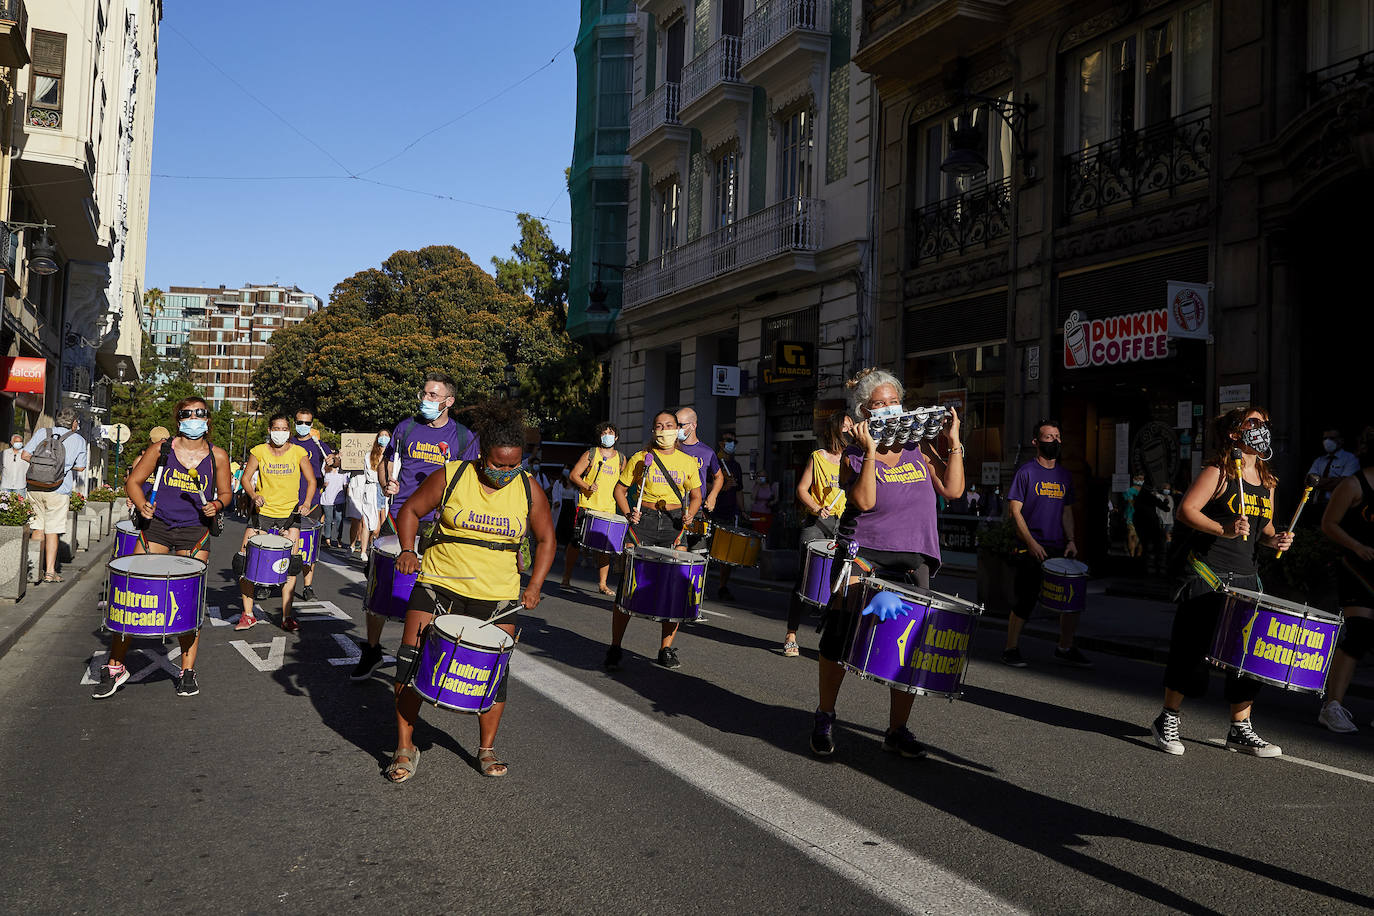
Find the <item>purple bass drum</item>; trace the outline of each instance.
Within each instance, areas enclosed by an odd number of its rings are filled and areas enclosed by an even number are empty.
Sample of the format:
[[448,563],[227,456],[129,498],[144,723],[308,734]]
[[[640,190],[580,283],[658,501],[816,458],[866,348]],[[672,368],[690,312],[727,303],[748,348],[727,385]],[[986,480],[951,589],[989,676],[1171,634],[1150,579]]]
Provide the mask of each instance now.
[[1323,695],[1331,658],[1342,628],[1342,618],[1326,612],[1245,589],[1223,588],[1226,598],[1207,659],[1218,667],[1288,690]]
[[190,633],[199,629],[202,622],[207,565],[193,558],[170,555],[139,554],[113,559],[108,565],[108,602],[104,624],[106,629],[129,636],[160,638]]
[[[869,576],[849,588],[850,619],[843,666],[863,677],[912,694],[944,696],[952,700],[960,696],[970,647],[982,606],[939,592],[895,585]],[[906,613],[888,621],[860,613],[879,592],[889,592],[900,598]]]
[[803,566],[796,592],[798,599],[805,604],[823,608],[828,605],[831,597],[831,579],[836,543],[830,539],[817,539],[808,542],[805,546],[805,553]]
[[367,612],[386,618],[404,620],[418,572],[408,575],[396,573],[395,565],[400,553],[399,540],[394,534],[375,539],[371,548],[364,608]]
[[118,558],[133,555],[137,549],[140,533],[134,522],[130,519],[125,519],[118,522],[116,526],[116,537],[114,553],[114,558]]
[[280,586],[285,584],[289,577],[290,559],[295,545],[289,538],[271,534],[259,534],[250,539],[247,543],[244,578],[249,582],[266,587]]
[[592,552],[611,555],[618,555],[622,553],[626,536],[629,530],[629,522],[624,516],[593,510],[583,509],[579,511],[577,539],[584,549]]
[[705,585],[708,558],[697,553],[649,546],[632,546],[626,550],[624,570],[615,601],[615,607],[619,612],[632,616],[661,621],[696,621],[699,617]]
[[296,553],[300,555],[302,564],[306,566],[312,565],[317,561],[322,526],[320,522],[310,519],[302,519],[299,525],[299,532],[296,547]]
[[420,654],[411,685],[422,698],[437,706],[464,713],[484,713],[493,706],[502,680],[506,675],[516,639],[494,624],[463,615],[438,615],[422,635]]

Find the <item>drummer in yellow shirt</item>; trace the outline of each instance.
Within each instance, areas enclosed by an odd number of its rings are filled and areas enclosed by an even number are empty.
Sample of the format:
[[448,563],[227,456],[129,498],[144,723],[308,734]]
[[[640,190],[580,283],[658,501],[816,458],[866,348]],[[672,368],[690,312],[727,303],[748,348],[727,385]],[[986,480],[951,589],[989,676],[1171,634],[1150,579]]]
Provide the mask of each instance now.
[[[299,446],[289,442],[290,424],[285,414],[277,414],[268,419],[269,442],[251,448],[242,479],[243,488],[255,509],[247,527],[239,554],[245,551],[249,540],[258,534],[276,532],[295,543],[298,539],[300,518],[313,499],[317,483],[307,452]],[[245,609],[234,629],[248,630],[257,622],[254,611],[257,588],[241,577],[240,589]],[[299,621],[291,614],[295,577],[293,572],[282,587],[282,629],[291,632],[300,630]],[[306,483],[303,500],[298,502],[302,477]]]
[[[613,423],[606,421],[598,425],[596,432],[598,446],[589,450],[581,456],[572,469],[568,479],[579,492],[577,512],[578,516],[574,523],[574,532],[578,530],[582,513],[589,511],[612,514],[617,511],[613,488],[625,465],[624,456],[617,450],[618,431]],[[570,589],[572,572],[579,556],[581,545],[576,534],[565,552],[565,565],[561,586]],[[596,553],[600,594],[611,596],[616,593],[608,584],[608,574],[612,558],[608,554]]]
[[[696,459],[676,449],[678,422],[673,412],[665,410],[655,414],[651,447],[634,454],[625,465],[614,493],[616,505],[631,523],[630,537],[640,546],[672,547],[684,550],[684,518],[694,517],[702,503],[700,476]],[[630,617],[617,611],[612,616],[612,641],[603,663],[608,671],[618,670],[622,659],[621,643]],[[663,621],[657,664],[673,670],[681,665],[672,643],[678,628],[677,622]],[[634,503],[630,499],[631,486],[636,489]]]

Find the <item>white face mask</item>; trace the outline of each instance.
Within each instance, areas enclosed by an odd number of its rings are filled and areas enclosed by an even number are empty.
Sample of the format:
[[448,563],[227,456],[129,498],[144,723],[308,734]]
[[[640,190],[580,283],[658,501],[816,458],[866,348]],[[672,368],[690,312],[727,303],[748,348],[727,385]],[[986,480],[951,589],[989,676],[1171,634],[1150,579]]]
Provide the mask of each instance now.
[[1328,453],[1334,453],[1339,448],[1339,444],[1335,439],[1327,438],[1323,440],[1324,450]]
[[871,419],[884,419],[888,417],[900,416],[903,411],[903,407],[899,404],[869,409],[869,415]]
[[280,430],[273,430],[268,434],[273,445],[279,447],[286,443],[290,435],[290,431]]
[[16,442],[12,442],[12,448],[15,450],[21,450],[23,446],[23,443],[19,441],[14,441]]
[[603,447],[610,448],[614,446],[616,442],[616,436],[609,434],[605,434],[600,437],[600,442]]
[[685,428],[679,428],[677,432],[677,439],[680,441],[685,441],[688,436],[688,430]]

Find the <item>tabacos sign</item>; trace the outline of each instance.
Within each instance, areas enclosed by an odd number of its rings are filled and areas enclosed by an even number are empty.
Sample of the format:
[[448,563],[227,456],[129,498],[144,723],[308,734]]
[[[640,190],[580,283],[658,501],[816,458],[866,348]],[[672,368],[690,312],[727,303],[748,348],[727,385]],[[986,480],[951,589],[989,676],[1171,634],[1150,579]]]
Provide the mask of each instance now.
[[1072,311],[1064,322],[1064,367],[1069,368],[1084,368],[1113,365],[1168,357],[1168,310],[1161,308],[1100,319],[1086,320],[1079,311]]

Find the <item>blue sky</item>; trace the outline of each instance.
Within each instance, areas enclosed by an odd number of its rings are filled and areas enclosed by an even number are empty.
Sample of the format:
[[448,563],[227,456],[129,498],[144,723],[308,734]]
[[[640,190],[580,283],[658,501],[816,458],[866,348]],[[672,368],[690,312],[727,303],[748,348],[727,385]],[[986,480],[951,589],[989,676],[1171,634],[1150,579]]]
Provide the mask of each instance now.
[[[564,170],[570,162],[575,108],[575,64],[571,48],[579,20],[576,0],[388,0],[384,2],[291,3],[278,1],[227,4],[167,3],[159,55],[146,286],[293,283],[327,300],[334,284],[398,251],[433,244],[455,244],[488,272],[492,255],[506,255],[518,233],[513,210],[547,214],[555,241],[566,247],[570,238]],[[393,161],[367,172],[423,135],[469,110],[527,76],[529,80],[418,143]],[[378,186],[347,174],[499,208],[494,210]],[[268,176],[284,180],[231,180]]]

